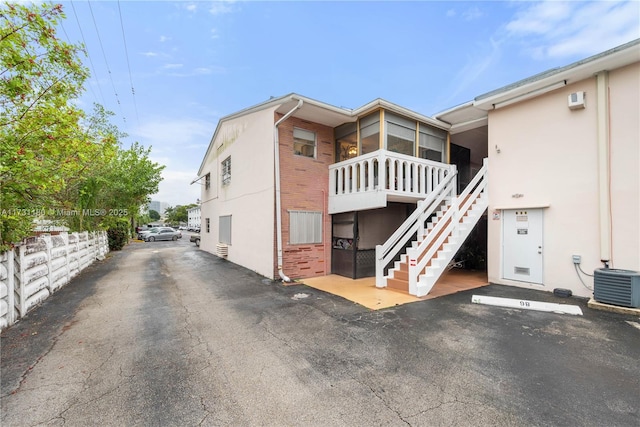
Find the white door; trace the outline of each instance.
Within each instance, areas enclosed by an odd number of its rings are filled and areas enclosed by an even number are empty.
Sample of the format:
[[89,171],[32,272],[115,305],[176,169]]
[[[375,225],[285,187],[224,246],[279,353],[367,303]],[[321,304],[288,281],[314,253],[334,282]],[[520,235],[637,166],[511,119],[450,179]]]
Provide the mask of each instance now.
[[503,278],[507,279],[538,284],[543,284],[543,209],[518,209],[516,210],[503,210],[503,219]]

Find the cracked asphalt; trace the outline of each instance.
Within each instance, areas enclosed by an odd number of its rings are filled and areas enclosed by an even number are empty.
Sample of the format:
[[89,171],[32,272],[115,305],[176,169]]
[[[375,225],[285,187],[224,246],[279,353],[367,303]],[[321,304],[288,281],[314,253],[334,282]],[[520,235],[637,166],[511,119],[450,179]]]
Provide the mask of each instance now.
[[[377,311],[302,285],[284,286],[195,248],[186,237],[177,242],[134,243],[96,263],[1,335],[1,426],[419,426],[640,426],[640,318],[590,310],[583,299],[559,299],[550,293],[493,285],[477,290]],[[572,316],[470,304],[472,294],[578,304],[586,315]]]

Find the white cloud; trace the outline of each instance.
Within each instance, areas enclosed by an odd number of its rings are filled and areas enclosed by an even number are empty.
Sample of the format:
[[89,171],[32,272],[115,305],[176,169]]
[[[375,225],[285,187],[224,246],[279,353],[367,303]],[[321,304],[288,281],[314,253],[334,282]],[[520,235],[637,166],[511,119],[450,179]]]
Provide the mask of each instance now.
[[468,58],[466,65],[462,68],[452,80],[455,84],[455,89],[453,89],[445,103],[455,99],[458,95],[466,90],[479,80],[483,73],[491,67],[499,62],[502,53],[499,42],[491,39],[489,46],[478,46],[474,51],[474,55]]
[[234,2],[232,1],[214,1],[209,9],[209,13],[213,15],[219,15],[233,12],[234,10],[232,6]]
[[194,203],[201,197],[201,187],[198,183],[190,184],[197,176],[197,170],[190,171],[184,170],[171,170],[165,169],[162,173],[163,180],[159,183],[159,192],[151,196],[152,199],[167,202],[170,206],[183,205]]
[[558,23],[566,19],[571,13],[572,6],[568,2],[545,1],[529,6],[517,14],[515,19],[507,24],[506,28],[509,33],[516,35],[545,34],[557,26]]
[[480,18],[485,15],[483,14],[478,7],[473,7],[463,12],[463,18],[467,21],[475,20]]
[[166,166],[162,173],[163,180],[160,184],[158,193],[152,196],[152,199],[167,202],[172,206],[193,203],[200,197],[200,185],[189,183],[197,177],[197,172],[207,147],[215,129],[216,122],[199,119],[182,118],[155,117],[130,132],[132,137],[147,147],[152,146],[150,160]]
[[185,9],[190,12],[195,12],[197,9],[197,5],[194,3],[190,3],[185,6]]
[[218,33],[217,29],[213,28],[210,30],[211,34],[211,38],[214,39],[218,39],[220,37]]
[[545,1],[531,5],[527,3],[525,7],[504,27],[508,36],[524,44],[526,52],[533,57],[541,59],[591,55],[620,45],[637,38],[640,34],[640,1],[626,1],[566,2]]
[[170,63],[162,66],[163,69],[175,69],[182,68],[183,66],[183,64]]
[[145,145],[154,145],[153,153],[158,153],[167,150],[172,152],[177,149],[181,149],[186,145],[196,143],[200,144],[204,143],[208,144],[217,123],[213,123],[203,120],[187,118],[178,119],[164,118],[156,118],[156,119],[145,122],[140,126],[131,131],[132,137],[139,137]]
[[[174,72],[169,74],[170,76],[177,77],[189,77],[207,75],[214,74],[222,74],[226,72],[226,68],[219,66],[207,66],[203,67],[195,67],[189,71],[181,72],[182,73]],[[162,68],[179,68],[177,67],[166,67],[166,66]]]
[[158,56],[158,54],[154,52],[148,51],[149,52],[145,52],[139,53],[142,55],[148,57],[154,57]]
[[453,9],[449,9],[448,11],[447,9],[446,16],[448,17],[452,17],[456,16],[456,11]]
[[159,41],[161,42],[165,42],[171,40],[171,37],[166,36],[162,35],[161,37],[160,35]]

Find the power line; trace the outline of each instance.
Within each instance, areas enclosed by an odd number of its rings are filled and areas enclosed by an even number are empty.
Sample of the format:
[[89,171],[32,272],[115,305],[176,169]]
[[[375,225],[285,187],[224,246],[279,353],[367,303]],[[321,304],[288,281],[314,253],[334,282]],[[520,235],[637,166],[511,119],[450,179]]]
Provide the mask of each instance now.
[[[105,100],[101,90],[101,88],[97,79],[97,75],[90,56],[86,47],[86,43],[80,27],[80,32],[83,39],[83,50],[89,60],[90,66],[92,72],[92,76],[96,79],[98,90],[100,93],[100,97],[104,106],[105,104]],[[68,43],[72,44],[71,40],[69,37],[63,24],[63,20],[60,20],[60,25],[65,35],[66,39]],[[91,84],[89,88],[91,91],[95,100],[98,101],[98,98]],[[76,20],[78,20],[77,13],[76,15]],[[74,13],[75,15],[75,8]]]
[[127,65],[131,87],[132,97],[133,97],[134,107],[136,114],[136,118],[139,126],[140,123],[135,94],[135,90],[133,84],[131,71],[127,46],[125,33],[122,16],[120,4],[120,0],[118,0],[118,9],[120,20],[122,32],[124,46],[125,50],[125,54],[127,62]]
[[[94,25],[98,38],[99,43],[101,48],[107,69],[109,77],[116,99],[118,105],[123,118],[124,122],[126,122],[126,118],[123,112],[122,108],[116,88],[113,80],[112,75],[106,55],[95,18],[91,5],[90,1],[87,1]],[[73,4],[73,0],[71,3]]]

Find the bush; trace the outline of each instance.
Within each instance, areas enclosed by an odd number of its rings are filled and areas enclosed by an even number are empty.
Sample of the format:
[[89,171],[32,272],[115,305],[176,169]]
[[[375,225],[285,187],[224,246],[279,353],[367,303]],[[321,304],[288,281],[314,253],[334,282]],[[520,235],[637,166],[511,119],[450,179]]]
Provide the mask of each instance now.
[[129,237],[129,223],[126,219],[120,218],[119,219],[111,222],[107,230],[108,242],[110,251],[120,250],[128,243]]

